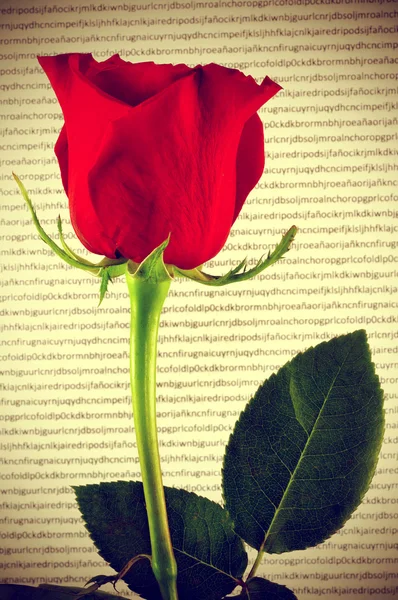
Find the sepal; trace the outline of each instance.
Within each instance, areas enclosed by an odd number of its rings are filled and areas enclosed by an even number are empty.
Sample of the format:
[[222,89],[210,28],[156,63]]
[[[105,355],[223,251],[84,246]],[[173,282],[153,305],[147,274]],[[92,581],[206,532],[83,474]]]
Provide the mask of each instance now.
[[289,251],[292,242],[297,232],[297,226],[292,226],[284,236],[279,244],[275,248],[272,253],[269,252],[266,259],[260,258],[255,266],[247,271],[247,257],[243,260],[234,268],[224,275],[220,276],[214,276],[203,272],[200,267],[190,270],[183,270],[175,267],[176,274],[186,277],[204,285],[217,286],[221,286],[252,278],[282,258],[285,253]]
[[170,241],[170,233],[168,238],[156,248],[139,264],[129,261],[128,266],[128,271],[132,277],[151,283],[157,284],[165,281],[170,282],[173,278],[173,271],[175,267],[165,264],[163,258],[163,254]]
[[113,278],[124,274],[126,270],[127,259],[108,259],[106,257],[96,264],[89,261],[81,257],[71,250],[66,243],[63,235],[61,219],[58,216],[57,223],[57,227],[60,237],[61,247],[54,242],[46,233],[42,227],[38,219],[32,203],[24,186],[21,181],[15,173],[12,174],[30,211],[35,226],[41,239],[52,249],[54,253],[71,266],[77,268],[87,271],[94,276],[101,278],[100,295],[100,305],[106,292],[108,282]]

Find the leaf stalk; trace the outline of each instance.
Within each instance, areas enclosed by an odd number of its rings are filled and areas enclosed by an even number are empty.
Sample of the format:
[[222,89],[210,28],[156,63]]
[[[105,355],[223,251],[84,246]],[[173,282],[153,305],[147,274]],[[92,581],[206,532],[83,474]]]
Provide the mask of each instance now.
[[248,575],[246,579],[246,582],[250,580],[250,579],[254,577],[262,561],[265,551],[264,552],[265,539],[264,542],[259,549],[258,552],[257,556]]

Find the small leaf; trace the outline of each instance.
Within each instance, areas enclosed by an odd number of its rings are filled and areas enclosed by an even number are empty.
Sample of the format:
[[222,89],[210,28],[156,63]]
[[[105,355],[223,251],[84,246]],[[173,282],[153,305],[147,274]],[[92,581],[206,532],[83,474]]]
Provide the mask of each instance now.
[[[247,556],[240,538],[233,532],[231,522],[226,511],[219,505],[195,494],[173,488],[164,487],[171,535],[178,571],[177,587],[180,600],[218,600],[235,588],[247,565]],[[78,503],[88,530],[101,555],[116,571],[120,571],[129,560],[139,554],[151,554],[148,525],[142,483],[118,481],[119,482],[95,484],[74,487]],[[151,600],[161,600],[159,588],[151,569],[149,561],[142,561],[133,565],[123,578],[132,590]]]
[[227,445],[223,470],[223,487],[226,506],[234,522],[235,530],[247,543],[261,551],[279,553],[315,546],[329,537],[343,525],[360,503],[368,488],[375,470],[384,432],[383,394],[370,355],[365,332],[361,330],[320,344],[295,357],[261,386],[240,417]]
[[241,593],[239,596],[227,596],[222,600],[297,600],[297,598],[293,592],[288,588],[286,586],[274,583],[266,579],[258,577],[255,577],[248,580],[246,588]]
[[[84,588],[71,587],[46,584],[42,584],[38,587],[27,586],[23,585],[13,585],[6,584],[0,586],[0,600],[71,600],[75,599],[77,594],[83,591]],[[97,591],[83,597],[86,600],[128,600],[121,596]]]
[[297,232],[297,227],[292,226],[284,236],[281,241],[276,247],[272,253],[268,252],[267,259],[260,258],[255,266],[251,269],[247,270],[247,258],[243,259],[237,266],[222,276],[214,276],[203,272],[201,266],[191,270],[184,270],[175,268],[176,273],[183,276],[205,285],[216,286],[221,286],[250,279],[257,275],[264,270],[282,258],[285,253],[289,251],[292,242]]
[[254,577],[247,582],[247,594],[243,597],[249,600],[297,600],[297,598],[293,592],[288,588],[286,586],[277,584],[265,579],[258,577]]

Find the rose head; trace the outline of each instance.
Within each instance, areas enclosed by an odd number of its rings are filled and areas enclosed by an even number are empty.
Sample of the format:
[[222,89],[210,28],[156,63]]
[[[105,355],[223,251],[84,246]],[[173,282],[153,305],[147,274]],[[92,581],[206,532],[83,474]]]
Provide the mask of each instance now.
[[65,122],[55,146],[63,184],[68,197],[72,224],[80,240],[89,251],[111,258],[124,257],[139,263],[171,234],[164,261],[183,269],[195,268],[215,256],[222,248],[247,196],[261,177],[264,166],[263,124],[255,112],[281,88],[267,77],[259,86],[253,78],[238,71],[213,64],[191,68],[182,64],[128,63],[116,55],[99,64],[90,54],[78,53],[38,58],[60,102]]

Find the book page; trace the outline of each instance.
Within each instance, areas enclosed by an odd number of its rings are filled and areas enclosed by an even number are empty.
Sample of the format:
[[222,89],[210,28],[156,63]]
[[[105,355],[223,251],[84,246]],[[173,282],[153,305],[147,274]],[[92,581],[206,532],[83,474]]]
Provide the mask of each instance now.
[[[361,506],[341,530],[316,548],[266,557],[258,574],[291,588],[300,600],[315,598],[392,598],[397,595],[398,347],[397,281],[398,183],[398,10],[396,1],[254,0],[155,2],[64,0],[52,3],[7,0],[0,3],[0,318],[0,434],[0,583],[82,585],[94,575],[114,573],[97,552],[85,528],[71,486],[120,480],[141,480],[133,425],[129,384],[129,299],[123,278],[116,279],[99,307],[99,279],[66,266],[39,238],[26,205],[12,177],[13,170],[24,183],[45,232],[57,239],[57,216],[61,215],[66,242],[81,256],[92,258],[78,241],[70,224],[67,201],[53,149],[64,120],[59,104],[35,56],[85,51],[101,62],[115,53],[132,62],[184,63],[190,66],[215,62],[253,76],[259,83],[267,75],[284,88],[259,111],[265,130],[266,165],[263,176],[247,200],[222,252],[204,266],[208,272],[223,275],[247,256],[250,266],[274,247],[292,224],[300,229],[292,248],[285,258],[249,282],[213,289],[181,278],[173,282],[161,316],[157,374],[159,440],[165,485],[185,488],[221,504],[221,471],[224,449],[238,416],[261,383],[299,352],[338,335],[365,328],[386,401],[386,433],[376,473]],[[136,597],[123,583],[117,586],[126,597]]]

